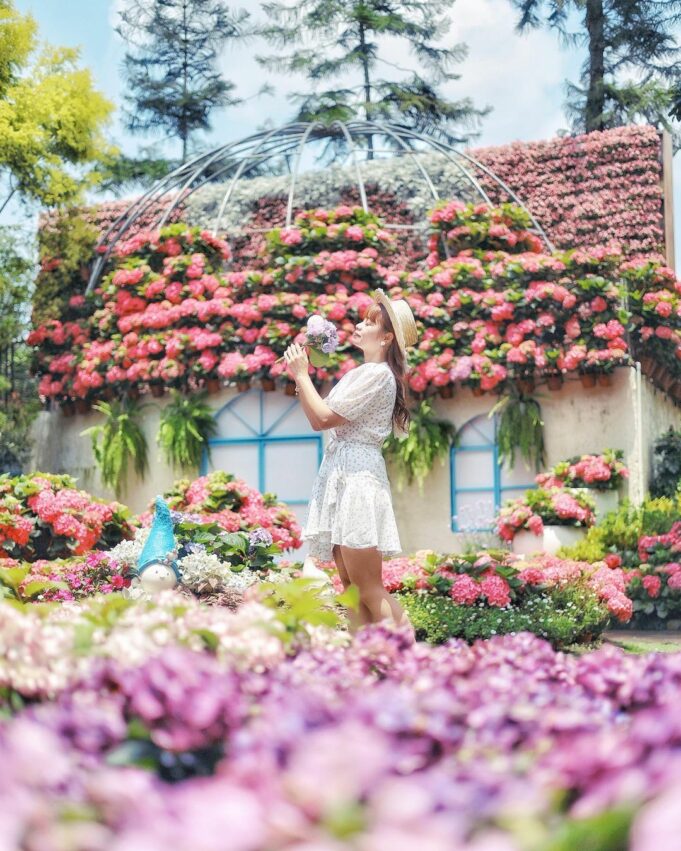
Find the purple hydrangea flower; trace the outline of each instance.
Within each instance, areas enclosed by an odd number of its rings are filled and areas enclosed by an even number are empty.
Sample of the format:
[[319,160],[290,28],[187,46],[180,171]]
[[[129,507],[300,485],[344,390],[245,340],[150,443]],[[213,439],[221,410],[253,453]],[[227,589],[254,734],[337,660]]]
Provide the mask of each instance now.
[[259,528],[249,533],[249,549],[253,549],[257,545],[271,546],[273,540],[271,535],[265,528]]

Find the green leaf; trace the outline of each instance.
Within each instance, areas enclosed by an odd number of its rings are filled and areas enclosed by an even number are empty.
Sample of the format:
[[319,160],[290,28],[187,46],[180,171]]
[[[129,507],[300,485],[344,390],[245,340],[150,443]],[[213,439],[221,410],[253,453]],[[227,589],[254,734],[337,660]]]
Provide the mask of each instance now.
[[214,653],[219,648],[219,638],[216,633],[208,629],[203,628],[199,628],[191,631],[202,639],[207,649]]
[[329,365],[332,361],[330,355],[313,348],[309,348],[309,362],[315,367],[324,367]]
[[22,590],[22,596],[26,599],[31,599],[38,596],[45,591],[52,590],[64,589],[68,588],[67,583],[46,580],[44,581],[33,581],[27,584]]
[[22,567],[0,568],[0,583],[16,592],[17,592],[19,587],[31,570],[30,566]]

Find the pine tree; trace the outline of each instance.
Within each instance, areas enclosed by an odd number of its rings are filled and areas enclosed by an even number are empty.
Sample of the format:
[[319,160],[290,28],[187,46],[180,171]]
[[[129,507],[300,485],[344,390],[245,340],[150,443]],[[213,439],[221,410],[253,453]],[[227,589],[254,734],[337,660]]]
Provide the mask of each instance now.
[[[433,133],[449,143],[467,141],[479,121],[489,110],[477,110],[469,98],[451,102],[438,88],[460,77],[449,69],[466,58],[467,46],[438,47],[437,42],[448,32],[450,24],[445,14],[451,7],[451,0],[301,0],[290,5],[278,2],[264,4],[263,9],[272,21],[259,32],[271,44],[280,49],[294,48],[289,54],[256,57],[261,64],[276,71],[304,74],[313,85],[313,91],[294,94],[291,99],[299,106],[294,120],[331,123],[335,120],[347,121],[359,117],[369,120],[393,120],[421,132]],[[418,64],[425,69],[426,75],[399,67],[381,55],[388,52],[378,41],[387,37],[406,41]],[[381,78],[379,67],[390,66],[410,75],[398,81]],[[347,79],[347,84],[318,89],[319,84]],[[373,139],[368,137],[369,157],[373,157]]]
[[247,11],[232,12],[222,3],[215,0],[130,0],[121,14],[117,31],[131,47],[124,60],[124,73],[130,92],[128,97],[127,128],[134,133],[164,131],[181,142],[182,162],[186,161],[193,134],[200,130],[210,130],[210,116],[216,109],[235,105],[241,101],[234,95],[235,84],[222,78],[217,63],[225,43],[246,36]]
[[[568,83],[567,111],[575,129],[590,132],[641,120],[670,129],[669,117],[674,111],[675,84],[678,88],[678,111],[681,115],[681,66],[681,51],[675,41],[674,30],[681,22],[681,0],[510,0],[521,13],[517,28],[521,31],[544,26],[556,30],[565,42],[586,47],[587,55],[579,83]],[[579,29],[573,33],[570,28],[575,20],[579,22]]]

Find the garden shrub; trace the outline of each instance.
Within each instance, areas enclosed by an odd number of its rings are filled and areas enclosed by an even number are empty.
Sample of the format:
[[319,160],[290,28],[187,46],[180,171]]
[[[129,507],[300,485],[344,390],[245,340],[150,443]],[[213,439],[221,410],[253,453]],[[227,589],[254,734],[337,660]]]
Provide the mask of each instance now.
[[658,497],[674,497],[681,481],[681,432],[670,427],[655,443],[654,450],[654,475],[650,490],[652,495]]
[[616,552],[621,556],[623,564],[628,567],[638,566],[639,560],[638,550],[640,537],[648,535],[657,535],[667,533],[679,516],[679,501],[665,497],[646,499],[642,505],[636,506],[627,500],[623,501],[616,511],[610,513],[597,525],[589,529],[585,538],[574,546],[561,549],[559,554],[563,557],[592,563],[601,560],[610,552]]
[[421,593],[399,594],[398,598],[407,612],[415,629],[417,638],[437,645],[451,638],[461,638],[468,641],[524,631],[531,632],[551,642],[555,647],[563,647],[571,644],[591,641],[602,633],[609,621],[609,614],[605,605],[599,601],[594,592],[579,585],[532,591],[519,604],[501,608],[489,607],[483,604],[459,605],[449,598]]
[[107,549],[132,536],[133,532],[130,511],[120,503],[102,500],[76,488],[76,480],[67,475],[38,473],[13,477],[6,475],[0,476],[0,556],[30,562],[42,559],[55,559],[84,554],[96,549]]

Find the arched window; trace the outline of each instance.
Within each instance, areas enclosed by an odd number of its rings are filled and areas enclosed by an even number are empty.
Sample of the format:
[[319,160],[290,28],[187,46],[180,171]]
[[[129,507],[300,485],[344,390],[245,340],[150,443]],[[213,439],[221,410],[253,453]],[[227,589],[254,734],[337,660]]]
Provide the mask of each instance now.
[[495,515],[502,504],[508,499],[521,496],[524,491],[534,486],[533,476],[522,460],[518,460],[513,471],[500,466],[497,443],[497,419],[482,414],[469,421],[461,430],[459,442],[450,452],[451,490],[451,531],[488,531],[492,529]]
[[[300,523],[304,522],[312,485],[323,456],[322,437],[312,430],[298,400],[277,392],[268,392],[252,389],[239,395],[216,413],[218,432],[209,442],[211,453],[211,463],[204,454],[202,474],[215,470],[224,470],[234,474],[262,492],[273,492],[294,511]],[[296,558],[300,557],[301,551],[296,551]]]

